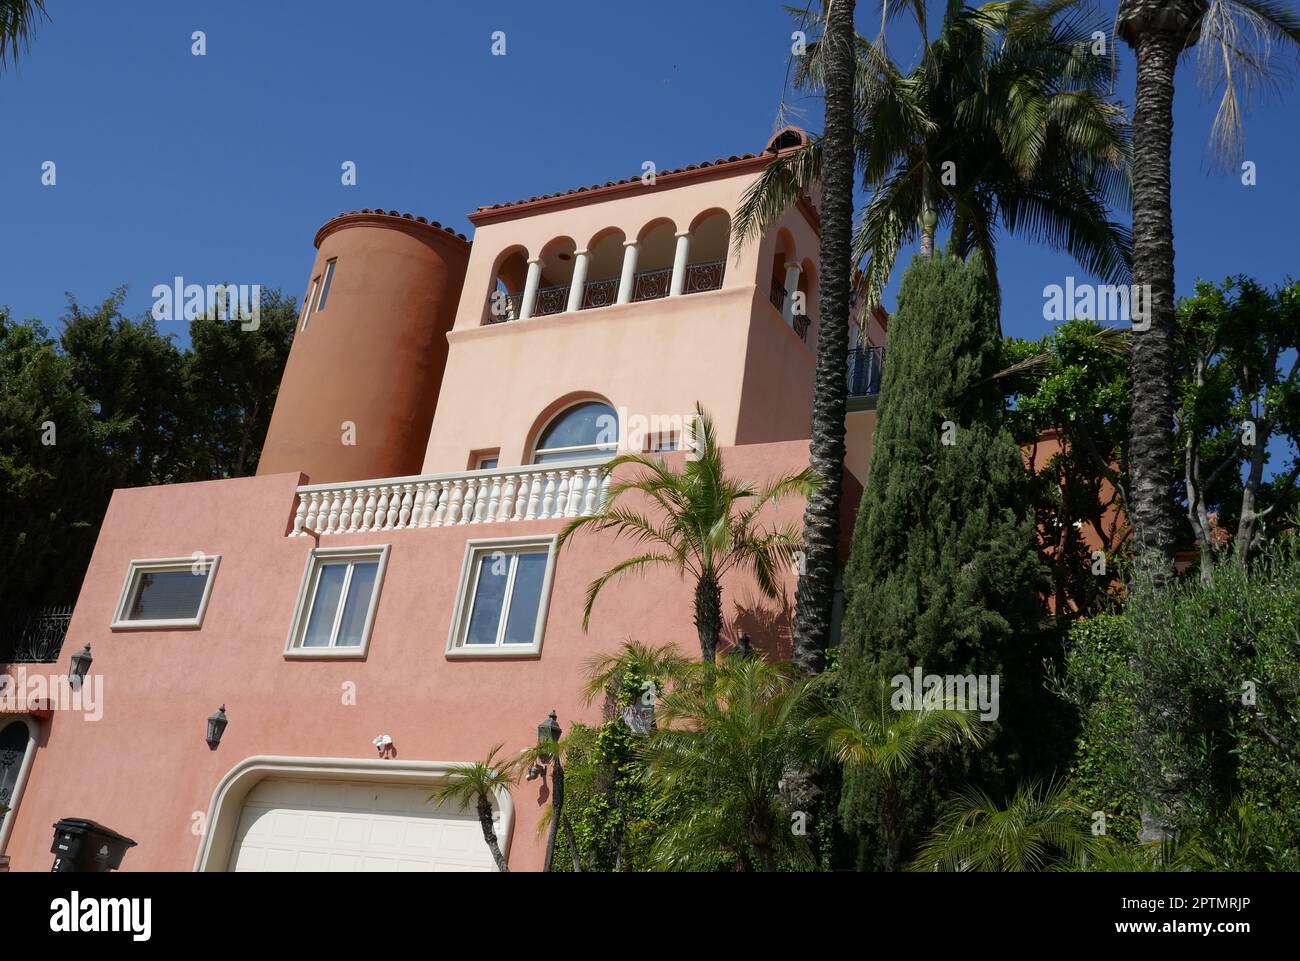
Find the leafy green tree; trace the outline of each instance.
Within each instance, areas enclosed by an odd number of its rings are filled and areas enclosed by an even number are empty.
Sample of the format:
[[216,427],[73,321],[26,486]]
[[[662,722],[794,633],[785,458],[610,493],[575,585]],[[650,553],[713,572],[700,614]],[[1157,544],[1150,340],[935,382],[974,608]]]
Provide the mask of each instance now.
[[[1184,50],[1199,43],[1200,65],[1206,88],[1223,92],[1211,135],[1217,158],[1225,163],[1239,159],[1243,100],[1257,84],[1268,81],[1277,64],[1276,46],[1293,53],[1300,44],[1300,17],[1280,0],[1120,0],[1115,25],[1116,34],[1135,51],[1136,75],[1133,122],[1132,198],[1133,206],[1133,283],[1147,292],[1144,323],[1134,328],[1131,355],[1133,396],[1129,451],[1131,477],[1127,509],[1136,534],[1136,561],[1159,589],[1172,575],[1176,530],[1171,425],[1175,412],[1175,370],[1174,237],[1171,206],[1171,153],[1176,65]],[[1166,813],[1152,812],[1147,829],[1149,840],[1167,835]]]
[[690,673],[680,676],[660,700],[660,721],[641,748],[648,782],[659,794],[680,799],[682,812],[663,827],[652,848],[652,866],[666,870],[751,870],[756,862],[759,869],[769,873],[784,865],[806,869],[813,866],[809,845],[782,790],[783,777],[794,766],[805,770],[817,754],[812,725],[815,679],[796,677],[790,665],[771,664],[758,657],[731,658],[714,668],[694,664]]
[[[1186,491],[1186,514],[1199,552],[1201,580],[1211,578],[1217,551],[1231,539],[1234,555],[1247,560],[1259,550],[1269,533],[1276,533],[1297,502],[1297,479],[1300,475],[1300,282],[1269,290],[1241,275],[1218,285],[1198,281],[1195,295],[1179,303],[1176,346],[1179,377],[1177,454]],[[1292,452],[1292,463],[1265,480],[1272,443]]]
[[[1020,450],[1003,420],[1001,392],[994,378],[1000,358],[997,309],[991,288],[978,263],[940,255],[916,259],[904,277],[891,332],[890,361],[884,372],[872,464],[857,519],[844,587],[847,602],[842,632],[845,696],[858,701],[879,681],[920,667],[929,674],[998,675],[1007,706],[999,721],[1005,732],[996,752],[980,762],[984,768],[1016,759],[1016,737],[1043,723],[1041,718],[1016,717],[1036,709],[1037,627],[1043,616],[1036,595],[1045,575],[1034,550],[1034,533]],[[883,787],[875,777],[847,776],[841,812],[848,826],[862,834],[862,863],[883,863],[888,847],[878,815]],[[904,848],[944,796],[966,776],[940,766],[909,779],[902,790]]]
[[298,319],[297,301],[273,289],[262,293],[257,329],[246,330],[238,317],[220,318],[214,312],[190,322],[191,349],[186,353],[183,374],[189,426],[189,480],[250,476],[255,473]]
[[939,820],[910,869],[922,871],[984,871],[1017,872],[1068,869],[1087,862],[1090,854],[1095,856],[1102,843],[1092,832],[1089,809],[1071,798],[1065,782],[1047,783],[1031,780],[1019,785],[1006,807],[999,806],[986,792],[972,786],[962,790],[947,804]]
[[507,874],[509,869],[496,837],[494,828],[492,800],[500,793],[508,793],[510,786],[517,780],[518,766],[516,762],[497,763],[496,756],[504,746],[499,744],[490,750],[484,760],[460,766],[438,783],[427,799],[429,804],[455,803],[463,811],[473,803],[485,842],[499,871]]
[[781,597],[781,573],[789,567],[801,541],[796,527],[769,529],[758,526],[761,512],[790,495],[808,496],[818,482],[812,469],[778,476],[761,489],[727,475],[712,419],[697,405],[692,452],[680,470],[670,469],[662,459],[631,453],[615,457],[600,468],[605,478],[624,467],[640,467],[640,473],[613,483],[602,508],[597,513],[572,520],[560,533],[557,546],[562,550],[578,532],[591,530],[625,536],[646,549],[618,563],[588,586],[584,611],[584,629],[588,626],[595,601],[607,583],[625,574],[642,572],[653,567],[666,567],[694,580],[694,619],[703,660],[712,664],[723,623],[721,580],[733,568],[751,573],[765,597]]
[[896,703],[899,692],[882,679],[861,702],[837,702],[813,722],[816,737],[829,758],[851,770],[868,770],[877,774],[883,787],[881,817],[887,840],[885,870],[894,871],[900,869],[903,838],[903,815],[899,781],[915,768],[919,759],[927,754],[962,745],[980,747],[987,741],[987,729],[979,725],[975,713],[947,698],[939,705],[913,704],[907,697],[901,707]]
[[[1039,555],[1052,577],[1050,601],[1059,621],[1102,610],[1114,586],[1129,532],[1121,511],[1129,403],[1127,342],[1120,332],[1088,320],[1070,320],[1039,342],[1007,339],[1000,379],[1015,405],[1007,413],[1016,440],[1026,452]],[[1043,445],[1059,441],[1059,448],[1046,457],[1041,453]],[[1101,574],[1093,550],[1102,550],[1106,567]]]

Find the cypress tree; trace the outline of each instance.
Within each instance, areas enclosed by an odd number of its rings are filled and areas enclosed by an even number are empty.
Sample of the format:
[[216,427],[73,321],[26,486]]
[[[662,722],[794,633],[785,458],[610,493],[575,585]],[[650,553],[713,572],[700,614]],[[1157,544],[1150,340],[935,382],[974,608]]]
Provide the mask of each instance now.
[[847,828],[859,836],[859,867],[898,869],[933,818],[936,805],[969,779],[993,789],[1019,758],[1011,708],[1018,697],[1033,698],[1041,688],[1030,676],[1041,655],[1034,651],[1036,629],[1044,617],[1034,593],[1044,573],[1034,552],[1034,535],[1021,452],[1003,420],[1004,396],[990,376],[998,369],[1000,335],[996,295],[981,263],[938,254],[913,261],[902,281],[883,378],[870,472],[865,486],[844,579],[846,607],[842,630],[844,684],[850,695],[876,679],[908,675],[919,666],[924,674],[999,675],[999,732],[991,748],[975,759],[968,752],[921,760],[901,785],[902,846],[891,852],[883,830],[880,786],[872,774],[847,775],[840,811]]

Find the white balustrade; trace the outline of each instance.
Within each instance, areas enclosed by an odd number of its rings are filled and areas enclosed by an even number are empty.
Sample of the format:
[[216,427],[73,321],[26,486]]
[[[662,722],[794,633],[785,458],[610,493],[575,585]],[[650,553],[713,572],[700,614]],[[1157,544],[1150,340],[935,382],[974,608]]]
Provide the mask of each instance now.
[[565,518],[594,514],[603,505],[610,481],[598,466],[590,463],[568,466],[553,464],[337,484],[311,485],[298,488],[290,536],[325,535]]

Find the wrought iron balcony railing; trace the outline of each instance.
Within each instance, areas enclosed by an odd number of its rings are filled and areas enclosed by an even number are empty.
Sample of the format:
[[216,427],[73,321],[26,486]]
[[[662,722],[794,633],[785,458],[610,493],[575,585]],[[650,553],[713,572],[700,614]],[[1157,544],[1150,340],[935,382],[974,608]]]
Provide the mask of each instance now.
[[[721,289],[725,275],[725,259],[687,264],[681,292],[688,294]],[[638,272],[634,276],[631,300],[635,302],[660,299],[670,295],[673,270],[669,268]],[[579,310],[594,309],[616,304],[621,278],[612,277],[587,282],[583,286]],[[547,316],[567,311],[572,285],[556,285],[537,289],[531,317]],[[523,291],[502,292],[503,296],[494,297],[487,321],[492,324],[521,319],[524,297]]]
[[781,282],[774,278],[771,284],[769,298],[772,304],[779,314],[783,311],[786,294],[784,286]]
[[27,611],[20,611],[6,617],[0,624],[0,663],[51,663],[57,660],[64,644],[73,610],[72,606],[59,606]]
[[872,346],[860,346],[849,351],[848,360],[847,392],[849,397],[861,397],[878,395],[880,391],[885,348]]
[[619,277],[613,277],[600,280],[590,281],[585,284],[583,290],[583,298],[579,309],[590,309],[608,306],[616,303],[619,283]]
[[672,274],[672,267],[655,270],[639,272],[635,275],[631,300],[637,302],[667,297],[670,289]]
[[686,294],[721,289],[725,273],[725,263],[725,259],[689,264],[687,268],[682,292]]

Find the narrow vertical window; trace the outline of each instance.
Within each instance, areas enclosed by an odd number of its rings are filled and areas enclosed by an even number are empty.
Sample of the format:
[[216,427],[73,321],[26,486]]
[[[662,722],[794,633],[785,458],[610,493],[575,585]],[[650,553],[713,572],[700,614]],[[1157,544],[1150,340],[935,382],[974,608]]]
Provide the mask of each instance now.
[[312,305],[316,292],[319,278],[313,279],[307,296],[305,300],[302,315],[300,329],[305,331],[312,309]]
[[315,308],[318,313],[322,311],[326,308],[327,299],[330,291],[332,279],[336,263],[336,259],[332,259],[327,262],[323,280],[321,285],[319,298]]

